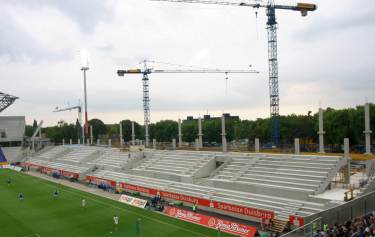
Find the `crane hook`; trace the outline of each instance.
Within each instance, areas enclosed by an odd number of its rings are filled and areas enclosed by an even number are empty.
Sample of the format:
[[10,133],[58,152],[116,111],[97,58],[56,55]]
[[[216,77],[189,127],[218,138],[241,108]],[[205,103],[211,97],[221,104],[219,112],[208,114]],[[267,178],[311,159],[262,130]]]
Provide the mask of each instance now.
[[225,94],[227,97],[228,93],[228,72],[225,72]]

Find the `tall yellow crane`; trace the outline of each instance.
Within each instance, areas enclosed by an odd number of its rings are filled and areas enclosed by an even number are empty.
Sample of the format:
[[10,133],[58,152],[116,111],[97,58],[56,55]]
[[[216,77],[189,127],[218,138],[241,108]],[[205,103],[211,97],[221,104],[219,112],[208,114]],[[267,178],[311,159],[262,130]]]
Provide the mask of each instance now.
[[[141,63],[143,63],[144,69],[132,69],[118,70],[117,72],[118,76],[124,77],[126,73],[127,74],[139,74],[143,75],[142,79],[143,85],[143,103],[144,115],[145,137],[145,142],[146,147],[149,146],[149,130],[148,128],[150,120],[150,108],[149,104],[150,100],[149,93],[149,74],[157,73],[182,74],[194,73],[197,74],[211,73],[225,74],[226,76],[231,73],[239,74],[250,73],[260,73],[255,70],[233,70],[211,69],[202,68],[198,69],[164,69],[166,70],[149,68],[147,65],[148,62],[156,62],[154,61],[149,61],[145,60]],[[170,65],[176,65],[175,63]],[[177,66],[183,66],[182,64]]]
[[308,3],[298,3],[295,5],[287,5],[275,4],[275,0],[266,0],[268,1],[256,0],[241,1],[235,0],[226,0],[222,1],[216,0],[150,0],[154,1],[177,2],[190,3],[213,4],[235,6],[251,7],[255,9],[264,8],[266,9],[268,38],[268,53],[269,75],[270,110],[270,114],[272,121],[272,142],[277,146],[280,142],[280,132],[279,109],[279,97],[278,74],[277,44],[277,32],[276,9],[286,10],[299,11],[303,17],[307,15],[309,11],[314,11],[317,9],[317,5]]

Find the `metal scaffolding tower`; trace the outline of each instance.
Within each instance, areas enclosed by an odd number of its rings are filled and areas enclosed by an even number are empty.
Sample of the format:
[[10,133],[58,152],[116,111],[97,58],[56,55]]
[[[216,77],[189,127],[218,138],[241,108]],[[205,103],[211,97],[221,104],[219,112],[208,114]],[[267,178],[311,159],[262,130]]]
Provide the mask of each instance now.
[[15,102],[15,100],[19,99],[18,97],[7,94],[4,93],[0,91],[0,112],[1,112],[7,108]]
[[271,125],[272,140],[275,145],[280,144],[280,132],[279,109],[279,97],[278,74],[278,69],[277,46],[277,25],[275,11],[275,7],[273,1],[269,0],[268,5],[267,12],[266,12],[268,19],[267,23],[268,45],[268,53],[269,75],[269,83],[270,105],[270,115],[272,120]]

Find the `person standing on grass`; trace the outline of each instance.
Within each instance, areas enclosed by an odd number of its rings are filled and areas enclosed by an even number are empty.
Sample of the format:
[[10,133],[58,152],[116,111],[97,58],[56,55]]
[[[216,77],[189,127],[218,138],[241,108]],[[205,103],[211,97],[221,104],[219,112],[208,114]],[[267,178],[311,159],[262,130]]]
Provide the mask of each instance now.
[[81,205],[84,209],[86,205],[86,200],[84,199],[82,199],[81,204]]
[[18,198],[20,201],[24,200],[24,196],[22,192],[20,194],[19,192]]
[[10,185],[11,184],[11,180],[9,176],[7,179],[7,184]]
[[53,197],[56,199],[59,195],[58,189],[57,191],[56,189],[53,193]]
[[114,230],[117,231],[118,229],[119,219],[120,218],[116,215],[113,216]]

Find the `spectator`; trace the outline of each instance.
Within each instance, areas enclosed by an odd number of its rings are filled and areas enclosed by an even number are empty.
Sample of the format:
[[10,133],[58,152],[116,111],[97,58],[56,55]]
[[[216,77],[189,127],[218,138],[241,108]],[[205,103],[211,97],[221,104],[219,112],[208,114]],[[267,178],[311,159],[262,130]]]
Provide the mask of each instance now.
[[323,225],[325,231],[323,232],[319,231],[313,236],[318,237],[375,237],[375,213],[371,211],[371,213],[367,215],[360,218],[354,218],[356,219],[346,221],[343,225],[335,224],[332,226],[328,226],[327,224]]

